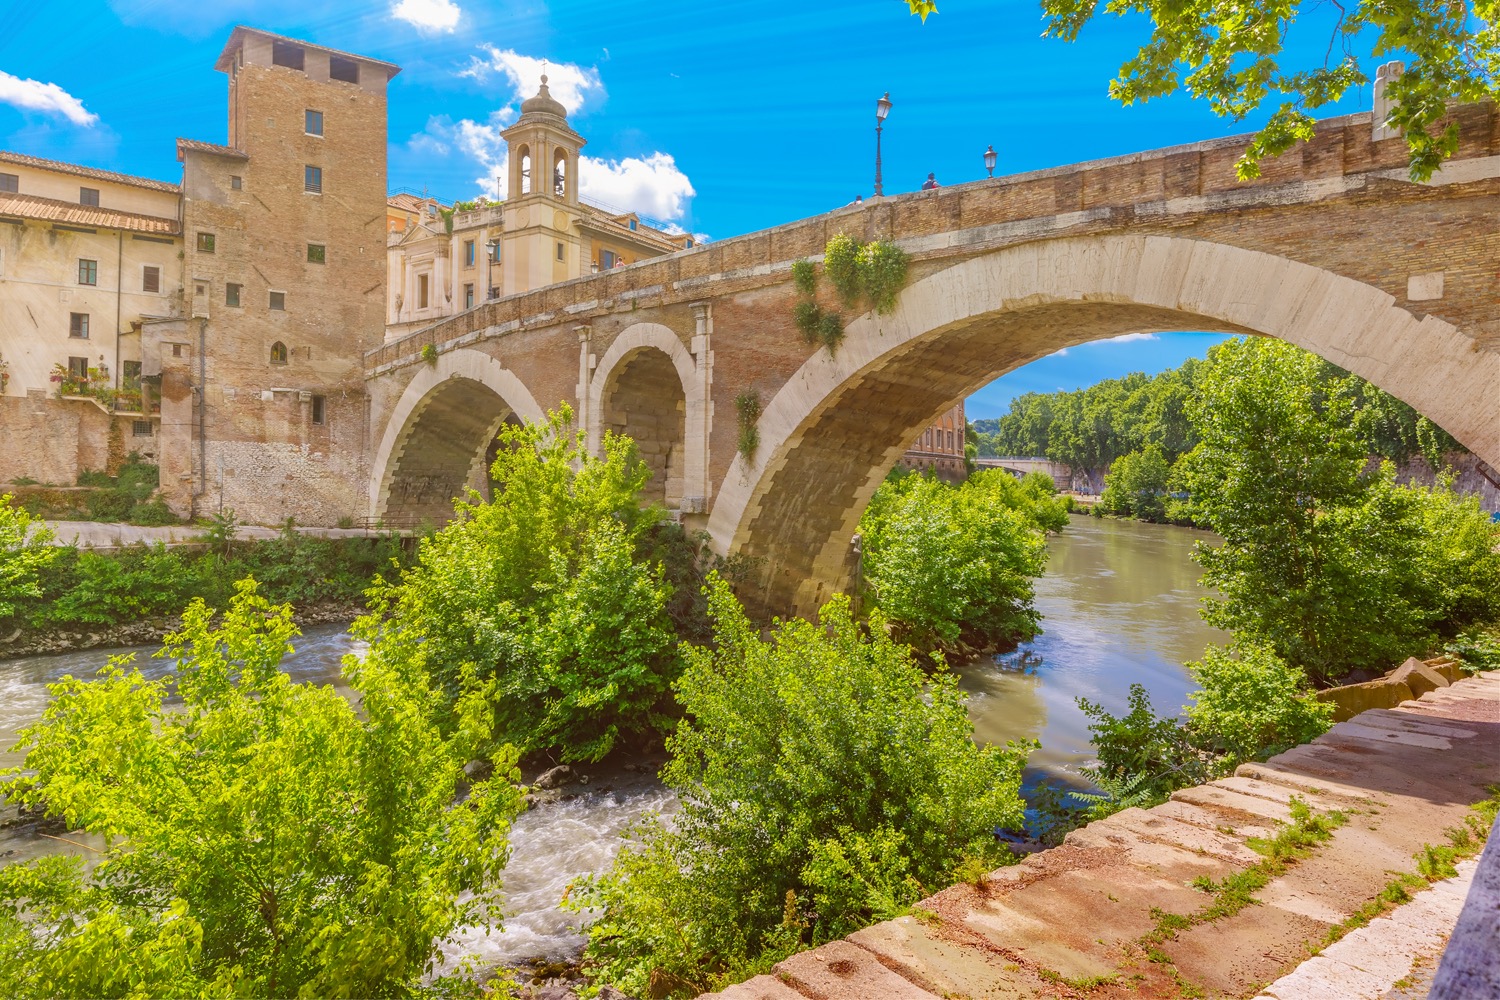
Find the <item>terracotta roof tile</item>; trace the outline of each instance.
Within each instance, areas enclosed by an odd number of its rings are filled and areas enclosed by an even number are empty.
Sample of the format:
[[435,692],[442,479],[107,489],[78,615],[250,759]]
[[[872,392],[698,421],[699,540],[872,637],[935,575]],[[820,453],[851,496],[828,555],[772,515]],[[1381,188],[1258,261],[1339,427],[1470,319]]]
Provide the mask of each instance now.
[[177,220],[106,209],[16,193],[0,193],[0,216],[15,216],[70,225],[104,228],[172,236],[180,234],[180,225]]
[[208,154],[248,160],[249,154],[234,148],[178,137],[177,142],[177,157],[179,161],[183,160],[185,151],[203,152]]
[[96,179],[173,193],[179,192],[179,185],[85,166],[46,159],[8,151],[0,150],[0,163],[11,163]]

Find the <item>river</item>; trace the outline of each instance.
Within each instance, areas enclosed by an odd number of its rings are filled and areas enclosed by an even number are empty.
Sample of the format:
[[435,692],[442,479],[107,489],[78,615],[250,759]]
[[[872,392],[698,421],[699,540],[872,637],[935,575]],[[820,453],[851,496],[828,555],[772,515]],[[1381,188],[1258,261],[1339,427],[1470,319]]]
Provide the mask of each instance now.
[[[1049,564],[1035,591],[1045,633],[1014,652],[957,667],[961,685],[968,692],[978,740],[989,742],[1034,738],[1043,742],[1027,772],[1028,785],[1047,778],[1081,785],[1077,769],[1091,760],[1086,719],[1073,701],[1081,695],[1119,715],[1132,682],[1145,685],[1159,712],[1178,709],[1192,684],[1181,664],[1227,636],[1202,624],[1196,612],[1203,591],[1189,557],[1194,542],[1212,536],[1184,528],[1074,516],[1067,530],[1049,541]],[[568,799],[539,806],[518,817],[512,832],[513,855],[504,875],[507,916],[503,933],[461,935],[450,950],[455,956],[474,954],[481,965],[512,964],[538,957],[555,960],[574,956],[583,940],[572,927],[577,918],[556,906],[570,878],[605,868],[618,845],[620,833],[647,812],[672,809],[673,797],[651,779],[612,768]],[[46,705],[46,685],[68,674],[87,677],[113,653],[137,652],[137,664],[151,677],[167,672],[168,662],[150,657],[154,649],[102,650],[0,661],[0,768],[19,764],[19,755],[9,752],[18,730],[38,718]],[[296,680],[340,685],[341,657],[362,647],[337,625],[309,626],[282,667]],[[0,830],[0,862],[14,862],[70,848],[27,825]]]

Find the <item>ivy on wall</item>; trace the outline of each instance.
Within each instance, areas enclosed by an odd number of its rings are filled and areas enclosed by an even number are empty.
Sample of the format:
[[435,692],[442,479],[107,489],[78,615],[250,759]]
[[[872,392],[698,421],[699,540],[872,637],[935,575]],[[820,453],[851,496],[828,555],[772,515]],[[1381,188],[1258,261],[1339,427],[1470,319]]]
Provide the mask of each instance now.
[[[840,232],[825,245],[823,270],[844,308],[854,309],[864,302],[880,315],[893,311],[899,292],[906,285],[909,256],[893,243],[884,240],[863,244]],[[844,335],[844,320],[840,311],[823,309],[815,300],[818,274],[812,262],[800,259],[792,264],[793,283],[802,298],[794,307],[794,321],[808,343],[824,345],[834,355]]]

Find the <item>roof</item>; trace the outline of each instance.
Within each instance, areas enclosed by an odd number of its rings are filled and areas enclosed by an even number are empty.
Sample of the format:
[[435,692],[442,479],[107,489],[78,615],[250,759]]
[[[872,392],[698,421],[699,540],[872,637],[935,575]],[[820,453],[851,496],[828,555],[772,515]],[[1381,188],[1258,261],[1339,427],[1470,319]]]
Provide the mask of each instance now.
[[249,154],[244,151],[225,146],[179,137],[177,141],[177,159],[181,162],[184,158],[184,153],[188,151],[202,152],[207,154],[249,160]]
[[428,197],[424,198],[406,192],[402,192],[388,197],[387,201],[389,206],[400,210],[418,213],[430,204],[441,206],[441,202],[434,198]]
[[251,34],[346,58],[389,70],[387,79],[392,78],[400,72],[400,67],[394,64],[364,56],[322,46],[303,40],[280,35],[244,25],[238,25],[232,30],[224,48],[215,64],[215,69],[221,72],[228,72],[231,64],[230,60],[231,54],[241,46],[246,35]]
[[140,232],[171,236],[179,235],[181,231],[180,223],[176,220],[77,204],[18,193],[0,193],[0,214],[73,225]]
[[173,193],[179,193],[179,185],[85,166],[46,159],[8,151],[0,150],[0,163],[10,163],[95,179]]

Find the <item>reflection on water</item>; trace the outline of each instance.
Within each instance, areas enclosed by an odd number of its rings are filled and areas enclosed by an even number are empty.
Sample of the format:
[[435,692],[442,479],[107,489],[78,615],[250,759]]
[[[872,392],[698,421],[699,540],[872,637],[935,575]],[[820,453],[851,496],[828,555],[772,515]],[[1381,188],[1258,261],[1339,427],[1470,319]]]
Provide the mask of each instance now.
[[1179,710],[1193,684],[1182,664],[1200,658],[1207,644],[1227,642],[1228,634],[1204,624],[1198,614],[1199,600],[1208,593],[1198,582],[1199,568],[1189,559],[1194,542],[1213,538],[1212,534],[1187,528],[1074,516],[1065,532],[1049,540],[1049,560],[1045,576],[1036,582],[1036,603],[1045,633],[1011,653],[958,667],[961,685],[970,695],[970,714],[981,742],[1040,739],[1042,748],[1032,756],[1027,782],[1048,778],[1080,784],[1077,768],[1093,759],[1085,717],[1074,701],[1081,696],[1117,715],[1124,712],[1131,683],[1144,684],[1158,713]]

